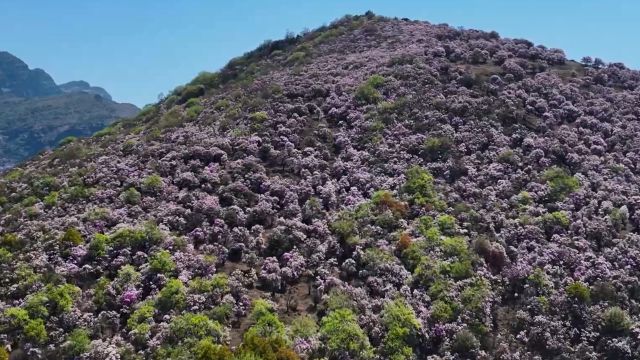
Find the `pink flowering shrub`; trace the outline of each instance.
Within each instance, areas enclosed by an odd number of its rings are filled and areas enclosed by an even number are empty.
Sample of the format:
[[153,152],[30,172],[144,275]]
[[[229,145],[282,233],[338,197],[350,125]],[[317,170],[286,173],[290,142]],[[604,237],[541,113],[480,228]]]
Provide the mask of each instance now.
[[[459,29],[417,21],[384,18],[370,14],[349,16],[311,32],[265,43],[214,73],[204,73],[134,119],[120,121],[113,136],[74,141],[88,150],[83,158],[60,158],[66,147],[42,155],[4,174],[0,181],[0,343],[17,358],[64,358],[73,341],[82,343],[72,354],[82,359],[189,358],[194,354],[236,355],[241,358],[390,358],[546,358],[633,359],[640,346],[640,237],[639,72],[599,60],[571,61],[562,52],[523,40],[501,38],[497,33]],[[80,338],[73,329],[85,329]]]

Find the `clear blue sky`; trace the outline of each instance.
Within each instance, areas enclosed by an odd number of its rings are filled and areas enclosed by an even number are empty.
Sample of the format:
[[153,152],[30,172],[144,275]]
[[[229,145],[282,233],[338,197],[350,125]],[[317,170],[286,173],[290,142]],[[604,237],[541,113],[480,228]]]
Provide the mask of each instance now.
[[525,38],[539,44],[564,49],[569,57],[578,59],[585,55],[598,56],[607,61],[620,61],[632,68],[640,69],[640,48],[637,43],[640,32],[640,0],[594,0],[472,0],[358,1],[336,0],[308,1],[243,0],[227,1],[201,0],[117,0],[101,1],[79,0],[0,0],[0,50],[6,50],[21,58],[31,66],[46,69],[58,83],[80,79],[106,88],[116,100],[132,102],[140,106],[154,101],[160,92],[167,92],[177,85],[185,83],[202,70],[216,71],[230,59],[256,47],[264,40],[282,38],[287,30],[298,32],[306,28],[313,29],[345,14],[360,14],[369,9],[380,15],[403,17],[485,30],[497,30],[502,36]]

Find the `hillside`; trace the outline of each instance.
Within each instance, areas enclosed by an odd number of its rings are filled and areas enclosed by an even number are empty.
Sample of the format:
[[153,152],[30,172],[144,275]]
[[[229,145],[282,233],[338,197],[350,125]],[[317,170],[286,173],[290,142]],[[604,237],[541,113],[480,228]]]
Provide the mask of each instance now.
[[459,29],[417,21],[384,18],[368,13],[363,16],[348,16],[324,27],[263,45],[232,61],[217,73],[203,73],[133,119],[119,121],[90,139],[77,140],[39,156],[6,173],[0,182],[0,341],[15,358],[143,359],[637,359],[640,352],[640,173],[639,162],[640,72],[586,58],[580,63],[566,59],[564,53],[520,39],[501,38],[497,33]]
[[9,94],[19,97],[27,97],[44,96],[60,94],[61,90],[57,87],[51,76],[41,69],[30,69],[23,61],[11,54],[5,51],[0,51],[0,95],[5,95]]
[[58,86],[43,69],[29,69],[27,65],[18,58],[6,52],[0,52],[0,169],[7,168],[48,148],[56,147],[61,140],[69,136],[86,137],[103,128],[119,118],[132,117],[140,110],[133,105],[114,102],[106,91],[99,87],[93,87],[85,81],[74,81]]

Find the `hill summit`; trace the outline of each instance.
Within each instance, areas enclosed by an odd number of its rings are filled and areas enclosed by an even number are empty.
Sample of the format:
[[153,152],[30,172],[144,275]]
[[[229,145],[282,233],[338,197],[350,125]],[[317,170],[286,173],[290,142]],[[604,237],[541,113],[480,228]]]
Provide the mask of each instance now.
[[535,359],[634,359],[639,352],[640,282],[639,72],[586,57],[581,63],[566,59],[564,52],[519,39],[501,38],[497,33],[462,29],[420,21],[387,18],[369,14],[345,17],[319,29],[265,43],[214,73],[203,73],[133,119],[119,121],[89,139],[77,140],[43,154],[6,173],[0,182],[0,311],[1,341],[12,358],[155,359]]

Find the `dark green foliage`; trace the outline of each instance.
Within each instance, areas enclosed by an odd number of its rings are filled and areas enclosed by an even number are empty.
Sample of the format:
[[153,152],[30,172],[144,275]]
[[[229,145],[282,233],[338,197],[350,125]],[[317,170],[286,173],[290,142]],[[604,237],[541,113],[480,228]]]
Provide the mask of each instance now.
[[24,247],[24,241],[20,238],[14,233],[6,233],[1,236],[0,237],[0,247],[10,250],[19,250]]
[[48,306],[51,314],[58,314],[70,311],[74,304],[74,300],[78,298],[82,291],[77,286],[70,284],[64,284],[56,286],[48,285],[45,290],[46,297],[48,300]]
[[43,198],[43,202],[46,206],[50,207],[54,207],[57,205],[59,197],[59,192],[57,191],[53,191],[47,195]]
[[186,114],[189,119],[195,119],[204,109],[204,107],[200,104],[200,100],[195,98],[194,98],[187,101],[185,106],[186,108]]
[[452,140],[448,137],[430,137],[425,141],[424,146],[424,150],[425,156],[428,160],[433,161],[440,161],[445,160],[450,157],[451,154],[455,147],[455,145]]
[[622,211],[618,208],[613,208],[609,214],[609,218],[613,227],[618,231],[622,230],[626,227],[628,222],[628,217],[624,216]]
[[480,345],[474,334],[470,331],[466,329],[463,329],[456,334],[451,347],[452,351],[457,354],[463,355],[467,355],[474,350],[478,349]]
[[406,176],[407,180],[402,190],[409,195],[413,203],[423,206],[429,204],[434,204],[437,200],[437,196],[434,185],[434,178],[427,170],[417,166],[415,166],[407,171]]
[[362,260],[362,262],[365,266],[365,268],[371,271],[375,271],[377,268],[386,264],[390,264],[395,262],[395,258],[392,254],[378,248],[370,248],[365,250]]
[[546,234],[550,236],[559,231],[565,229],[563,230],[569,229],[570,221],[566,213],[561,211],[556,211],[549,214],[544,215],[541,219],[542,224]]
[[419,335],[420,325],[412,308],[401,298],[387,304],[384,309],[382,315],[382,322],[387,329],[387,333],[383,341],[381,351],[387,358],[395,360],[408,360],[414,358],[414,348],[417,344]]
[[625,311],[618,307],[611,307],[604,311],[602,315],[603,322],[602,325],[601,332],[606,335],[610,335],[615,336],[623,334],[629,331],[632,324],[628,314]]
[[84,243],[84,239],[82,235],[78,229],[74,228],[68,228],[65,232],[60,239],[61,244],[76,245],[80,245]]
[[185,288],[183,284],[180,280],[176,279],[170,279],[167,283],[162,289],[159,293],[156,302],[156,304],[159,310],[164,312],[168,312],[172,310],[179,310],[183,308],[185,304],[186,299]]
[[308,339],[316,335],[319,331],[319,327],[317,323],[315,318],[307,314],[303,314],[293,319],[292,323],[289,327],[289,331],[292,339],[299,338]]
[[535,268],[532,273],[528,276],[527,281],[535,288],[539,291],[543,291],[550,287],[550,282],[544,270],[540,268]]
[[254,324],[246,331],[243,337],[243,343],[239,350],[238,355],[238,359],[298,359],[298,357],[287,345],[288,341],[285,330],[284,324],[278,319],[277,315],[271,305],[263,300],[259,299],[254,302],[252,311],[250,317]]
[[599,281],[593,285],[591,294],[593,299],[595,302],[604,301],[615,302],[617,298],[617,290],[611,282],[605,281]]
[[187,85],[181,89],[179,97],[177,104],[185,104],[188,100],[202,96],[205,92],[205,87],[202,85]]
[[139,304],[137,309],[133,312],[127,321],[127,328],[130,330],[134,330],[136,329],[140,332],[146,332],[149,320],[153,319],[156,310],[153,303],[150,301],[146,301],[140,304]]
[[256,122],[263,122],[269,119],[269,115],[266,112],[262,111],[258,111],[260,112],[255,112],[249,115],[249,119]]
[[4,317],[8,320],[9,327],[12,329],[20,329],[24,327],[30,320],[28,312],[24,309],[17,307],[10,307],[5,309],[3,313]]
[[572,176],[566,170],[556,167],[548,169],[543,173],[542,177],[547,183],[550,189],[549,196],[549,201],[561,201],[569,194],[577,190],[580,186],[578,179]]
[[589,303],[591,296],[589,287],[581,282],[577,281],[573,282],[566,286],[565,290],[568,297],[575,299],[583,303]]
[[233,358],[233,354],[228,347],[222,345],[216,344],[214,340],[210,338],[204,338],[197,343],[193,349],[193,353],[195,360],[228,360]]
[[117,132],[117,127],[113,126],[109,126],[105,128],[98,131],[93,134],[93,137],[98,138],[104,137],[116,134]]
[[77,137],[73,136],[70,136],[66,137],[61,140],[60,139],[59,145],[62,146],[70,144],[77,140]]
[[45,292],[40,292],[33,294],[27,298],[24,308],[29,314],[30,318],[40,318],[44,319],[48,318],[49,314],[49,310],[47,306],[49,300]]
[[122,200],[127,204],[132,205],[136,205],[140,203],[141,199],[141,195],[135,188],[131,187],[126,190],[122,193]]
[[363,84],[358,87],[356,91],[355,96],[356,101],[366,104],[376,104],[383,100],[382,96],[378,90],[385,83],[385,79],[379,75],[373,75]]
[[344,213],[339,214],[339,218],[329,224],[330,229],[338,238],[342,242],[350,245],[353,244],[357,244],[359,240],[357,236],[357,224],[350,214],[342,212]]
[[512,165],[516,165],[517,158],[515,154],[512,150],[505,150],[499,154],[497,159],[498,161],[503,163]]
[[458,261],[453,261],[445,266],[444,274],[445,273],[449,275],[454,279],[457,280],[462,280],[471,277],[473,274],[473,269],[471,261],[467,260],[460,260]]
[[39,199],[37,197],[33,196],[29,196],[21,201],[20,205],[25,208],[32,206],[38,203],[39,201]]
[[178,340],[195,339],[199,340],[210,337],[216,340],[216,342],[220,342],[223,335],[223,327],[218,323],[209,319],[208,317],[202,314],[186,313],[173,319],[170,324],[169,328],[172,336]]
[[84,329],[74,329],[69,335],[65,347],[65,351],[69,356],[74,357],[78,356],[86,352],[89,348],[91,340],[89,336],[89,332]]
[[24,327],[23,331],[25,336],[28,340],[38,344],[46,343],[48,339],[48,336],[43,319],[35,319],[33,320],[29,320],[27,324]]
[[330,358],[338,358],[343,354],[347,356],[351,359],[368,359],[372,357],[372,349],[366,334],[357,323],[355,314],[350,309],[340,309],[332,311],[325,317],[321,321],[320,333],[328,350],[328,354]]
[[86,199],[90,197],[93,191],[94,190],[86,188],[82,185],[77,185],[67,188],[66,190],[69,200],[76,201],[82,200]]
[[402,253],[402,258],[403,262],[409,271],[414,271],[421,261],[426,251],[427,247],[427,243],[423,241],[413,241]]
[[431,316],[435,321],[444,323],[452,321],[454,318],[454,310],[452,306],[448,302],[441,300],[436,300],[431,307]]
[[106,255],[106,250],[107,242],[109,241],[109,237],[103,234],[96,234],[93,240],[89,243],[88,248],[88,254],[94,258],[98,258]]
[[440,231],[441,232],[446,235],[453,235],[456,229],[456,220],[453,216],[449,215],[440,215],[436,220],[438,227]]
[[218,73],[214,73],[203,71],[198,74],[188,85],[196,86],[200,85],[206,87],[204,88],[211,89],[217,87],[220,83],[220,78]]
[[489,288],[487,282],[481,279],[475,279],[475,281],[468,285],[462,292],[460,298],[462,304],[464,308],[478,315],[482,314],[484,305],[487,297],[490,293]]
[[301,51],[296,51],[298,52],[294,52],[287,58],[286,62],[290,64],[297,64],[303,61],[307,56],[307,54],[305,52]]
[[161,117],[159,121],[155,130],[161,130],[169,128],[176,127],[182,124],[184,120],[183,116],[179,108],[180,107],[173,107]]
[[470,255],[469,246],[465,238],[461,237],[446,237],[442,242],[441,247],[445,255],[449,257],[454,257],[463,260],[468,259]]
[[48,194],[52,191],[59,189],[59,185],[57,179],[51,176],[43,176],[33,181],[32,185],[32,189],[35,194],[40,197]]
[[12,259],[13,256],[11,252],[10,251],[0,247],[0,265],[5,265],[10,263]]
[[213,276],[212,278],[208,279],[199,278],[199,277],[192,279],[189,283],[189,290],[197,293],[204,294],[210,294],[217,293],[222,294],[226,293],[230,290],[229,285],[228,277],[225,273],[221,273]]
[[354,300],[346,293],[340,289],[334,288],[329,293],[329,295],[326,299],[323,304],[323,308],[330,311],[341,309],[349,309],[354,310],[355,308]]
[[155,223],[148,222],[141,228],[124,228],[119,230],[110,236],[110,243],[120,248],[129,247],[136,249],[147,248],[160,243],[164,240],[164,234],[159,229]]
[[286,334],[284,324],[278,319],[277,315],[271,305],[263,300],[259,299],[253,302],[253,308],[250,316],[254,323],[245,334],[245,337],[255,336],[266,339],[275,340],[286,340]]
[[207,312],[207,315],[213,320],[217,321],[221,323],[227,323],[230,318],[232,317],[233,313],[233,306],[228,303],[224,303],[217,306]]
[[22,333],[28,341],[38,344],[45,343],[48,339],[47,333],[43,319],[38,318],[36,319],[31,319],[26,310],[15,307],[5,309],[4,316],[8,321],[9,329],[11,331],[17,331]]
[[149,261],[149,267],[152,272],[168,275],[175,271],[176,267],[175,263],[172,259],[171,255],[167,250],[162,250],[157,252],[152,255]]
[[157,193],[162,190],[163,185],[163,181],[161,177],[158,175],[154,174],[147,177],[143,180],[142,185],[142,190],[148,193],[156,194]]
[[104,308],[107,303],[108,299],[107,294],[107,288],[110,283],[109,279],[105,277],[101,277],[96,283],[94,287],[94,293],[93,302],[95,306],[99,309]]
[[213,107],[215,110],[219,110],[219,111],[228,109],[231,105],[230,101],[225,99],[222,99],[215,103]]

